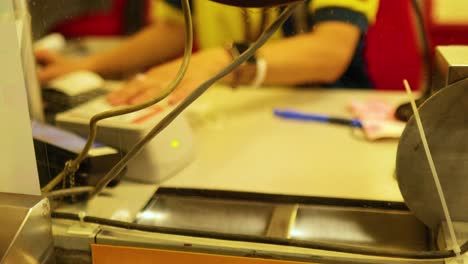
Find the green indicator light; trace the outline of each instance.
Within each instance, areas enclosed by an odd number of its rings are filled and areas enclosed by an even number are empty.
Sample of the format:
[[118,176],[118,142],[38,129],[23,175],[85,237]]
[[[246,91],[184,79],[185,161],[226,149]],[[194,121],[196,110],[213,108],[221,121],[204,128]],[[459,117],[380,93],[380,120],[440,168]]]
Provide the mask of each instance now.
[[180,145],[180,141],[176,140],[174,140],[171,142],[171,146],[174,148],[178,148]]

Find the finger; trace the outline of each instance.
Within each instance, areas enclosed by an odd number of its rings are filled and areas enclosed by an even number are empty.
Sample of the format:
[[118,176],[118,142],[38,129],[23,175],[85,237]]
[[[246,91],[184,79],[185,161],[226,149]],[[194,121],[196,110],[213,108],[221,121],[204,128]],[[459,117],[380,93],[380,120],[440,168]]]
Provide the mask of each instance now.
[[38,77],[41,84],[45,84],[49,82],[53,79],[65,73],[64,70],[58,67],[46,67],[46,68],[38,70]]
[[108,94],[107,99],[109,103],[116,106],[119,105],[129,104],[131,99],[146,89],[144,84],[139,82],[132,81],[120,89],[112,92]]
[[189,94],[189,93],[188,89],[178,89],[175,91],[169,96],[168,101],[169,105],[173,105],[177,104],[186,98]]
[[60,57],[58,54],[45,50],[36,50],[35,53],[36,60],[41,64],[49,64],[58,61]]
[[150,88],[139,94],[130,100],[130,104],[137,104],[145,102],[158,96],[160,96],[161,92],[161,90],[154,86]]

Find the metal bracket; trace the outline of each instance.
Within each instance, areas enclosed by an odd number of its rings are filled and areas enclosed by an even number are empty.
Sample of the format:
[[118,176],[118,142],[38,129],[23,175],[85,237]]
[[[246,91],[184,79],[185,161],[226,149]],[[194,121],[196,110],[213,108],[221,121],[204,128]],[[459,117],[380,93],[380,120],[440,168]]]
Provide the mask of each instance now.
[[269,224],[266,234],[266,236],[270,237],[285,238],[290,238],[290,232],[295,222],[299,205],[295,204],[293,205],[279,205],[274,208]]

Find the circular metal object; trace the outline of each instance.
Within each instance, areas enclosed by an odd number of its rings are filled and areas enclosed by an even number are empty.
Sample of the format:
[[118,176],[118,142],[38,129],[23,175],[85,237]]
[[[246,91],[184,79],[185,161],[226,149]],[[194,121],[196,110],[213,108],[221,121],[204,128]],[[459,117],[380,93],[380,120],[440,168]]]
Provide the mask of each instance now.
[[[468,222],[468,181],[468,78],[443,89],[429,98],[419,109],[422,122],[446,200],[453,221],[461,221]],[[437,228],[445,219],[440,201],[430,169],[414,117],[409,120],[401,137],[397,152],[396,171],[400,190],[407,205],[417,218],[431,228]]]

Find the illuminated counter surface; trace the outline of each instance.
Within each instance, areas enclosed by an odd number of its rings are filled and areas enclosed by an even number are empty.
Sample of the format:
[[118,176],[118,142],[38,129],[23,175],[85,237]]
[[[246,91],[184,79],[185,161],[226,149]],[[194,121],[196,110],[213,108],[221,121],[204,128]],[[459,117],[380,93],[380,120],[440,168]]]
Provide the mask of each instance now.
[[[347,127],[321,123],[302,122],[279,119],[273,116],[273,108],[286,108],[316,113],[350,117],[347,107],[352,99],[365,99],[377,97],[396,104],[406,101],[405,93],[399,92],[378,92],[366,90],[330,90],[302,89],[298,90],[275,88],[261,89],[242,88],[235,90],[222,87],[214,87],[186,111],[194,130],[196,147],[196,158],[190,165],[173,177],[164,182],[160,186],[171,188],[188,188],[291,195],[396,202],[403,202],[394,174],[397,140],[389,140],[370,142],[362,139],[359,133],[353,135],[351,128]],[[156,184],[143,184],[123,180],[118,187],[106,190],[106,194],[86,203],[63,207],[58,210],[76,212],[83,209],[90,215],[131,221],[150,199],[159,186]]]
[[352,117],[347,108],[352,99],[364,99],[377,96],[390,102],[399,103],[406,99],[403,93],[374,93],[367,91],[321,90],[255,89],[245,89],[233,90],[220,88],[212,91],[195,104],[188,113],[196,132],[197,154],[196,160],[188,167],[176,176],[163,183],[163,187],[195,188],[255,192],[275,194],[328,197],[388,201],[403,201],[394,176],[397,140],[389,140],[377,142],[369,142],[363,139],[361,133],[354,134],[350,127],[321,123],[295,121],[280,119],[273,115],[273,109],[292,109],[341,117]]

